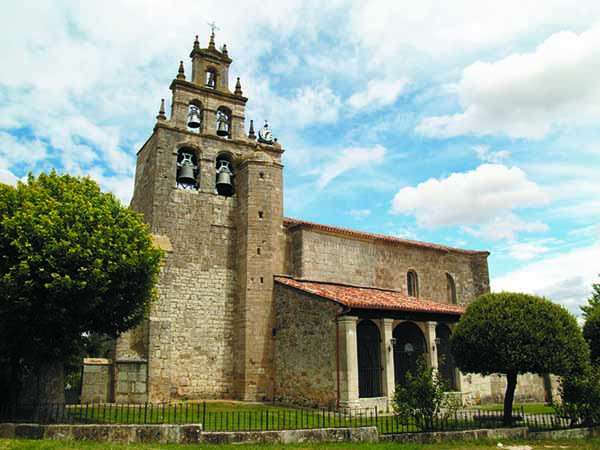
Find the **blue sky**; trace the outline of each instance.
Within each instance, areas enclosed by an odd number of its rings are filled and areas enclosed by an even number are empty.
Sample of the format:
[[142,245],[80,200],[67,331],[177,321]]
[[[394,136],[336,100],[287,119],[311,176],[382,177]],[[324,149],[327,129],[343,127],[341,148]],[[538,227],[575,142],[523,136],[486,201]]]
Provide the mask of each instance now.
[[239,4],[207,1],[158,1],[82,2],[27,0],[3,6],[3,32],[0,39],[0,181],[13,183],[30,171],[57,170],[90,176],[127,203],[132,191],[136,151],[150,134],[161,98],[170,99],[168,87],[181,58],[190,74],[189,54],[195,33],[206,46],[209,20],[218,23],[217,44],[227,43],[233,61],[231,77],[241,76],[244,94],[249,97],[246,119],[268,120],[285,149],[285,211],[288,216],[364,230],[488,251],[493,289],[522,290],[548,296],[577,314],[600,270],[600,184],[597,180],[600,169],[600,3],[593,1],[450,1],[366,1],[247,1]]

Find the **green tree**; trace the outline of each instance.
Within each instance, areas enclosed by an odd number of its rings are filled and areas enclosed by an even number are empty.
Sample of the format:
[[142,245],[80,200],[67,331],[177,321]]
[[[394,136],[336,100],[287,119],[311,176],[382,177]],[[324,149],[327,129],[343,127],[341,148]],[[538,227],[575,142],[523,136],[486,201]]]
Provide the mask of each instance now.
[[591,296],[588,300],[588,304],[581,307],[584,317],[586,317],[594,311],[600,310],[600,283],[592,284],[593,291]]
[[[148,229],[140,215],[125,207],[111,194],[102,193],[97,184],[88,178],[80,178],[53,173],[29,176],[27,183],[20,183],[15,187],[0,184],[0,355],[8,364],[11,383],[9,392],[20,401],[63,401],[64,364],[86,344],[86,336],[96,333],[114,336],[139,324],[147,311],[160,265],[161,252],[153,247]],[[19,394],[19,384],[24,379],[28,380]]]
[[600,365],[600,308],[596,308],[589,311],[586,316],[583,328],[583,334],[590,348],[591,356],[591,362],[596,365]]
[[574,317],[562,307],[540,297],[519,293],[502,292],[482,295],[469,305],[455,328],[451,338],[451,349],[458,367],[465,373],[478,373],[482,375],[501,373],[506,375],[507,384],[504,402],[504,421],[508,426],[512,421],[512,407],[518,374],[527,373],[566,375],[582,372],[589,360],[589,350]]
[[591,426],[600,424],[600,367],[596,366],[590,366],[584,373],[562,378],[559,389],[562,402],[554,407],[560,416],[567,417],[571,420],[572,425],[580,424],[586,426]]

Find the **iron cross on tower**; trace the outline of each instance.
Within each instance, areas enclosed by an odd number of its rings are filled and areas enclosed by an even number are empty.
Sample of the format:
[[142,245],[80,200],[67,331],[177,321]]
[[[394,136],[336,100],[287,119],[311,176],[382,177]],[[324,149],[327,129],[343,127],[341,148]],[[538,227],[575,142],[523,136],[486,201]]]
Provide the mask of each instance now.
[[220,27],[219,29],[214,21],[210,22],[207,22],[207,23],[211,29],[211,33],[214,37],[214,34],[215,30],[219,30],[220,32]]

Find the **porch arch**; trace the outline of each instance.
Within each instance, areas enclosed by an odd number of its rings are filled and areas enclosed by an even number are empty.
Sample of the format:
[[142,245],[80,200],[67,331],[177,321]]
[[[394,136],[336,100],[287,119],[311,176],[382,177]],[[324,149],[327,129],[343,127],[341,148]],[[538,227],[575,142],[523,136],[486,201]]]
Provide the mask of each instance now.
[[369,320],[361,320],[357,326],[358,373],[359,389],[359,398],[378,397],[382,395],[382,386],[381,382],[382,374],[380,349],[381,345],[381,341],[379,329],[373,321]]
[[396,385],[404,383],[407,372],[414,372],[418,361],[426,351],[426,341],[422,331],[414,322],[402,322],[395,327],[393,332],[394,344],[394,355],[395,383]]
[[440,377],[446,382],[451,390],[457,390],[456,367],[455,362],[450,350],[450,342],[451,330],[445,323],[439,323],[436,327],[437,355],[438,359],[438,369]]

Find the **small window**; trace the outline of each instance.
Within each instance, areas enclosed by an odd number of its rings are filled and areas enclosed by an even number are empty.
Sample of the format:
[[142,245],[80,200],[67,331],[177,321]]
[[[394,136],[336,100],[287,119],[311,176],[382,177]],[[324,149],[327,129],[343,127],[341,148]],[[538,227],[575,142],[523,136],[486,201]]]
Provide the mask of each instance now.
[[210,68],[206,71],[205,78],[205,85],[210,88],[215,89],[217,85],[217,73],[215,69],[214,68]]
[[179,189],[192,190],[198,190],[198,180],[199,170],[197,162],[197,158],[194,149],[182,148],[178,150],[176,167],[177,165],[176,176],[177,186]]
[[419,295],[418,277],[416,272],[414,270],[410,270],[407,274],[407,288],[408,296],[413,297],[418,297]]
[[231,123],[231,111],[227,108],[222,106],[217,109],[216,116],[216,135],[227,138],[230,137]]
[[448,273],[446,273],[447,289],[447,297],[448,303],[453,304],[457,304],[456,287],[455,282],[452,276]]
[[234,172],[231,157],[227,154],[220,154],[216,160],[216,190],[219,195],[230,197],[234,194]]

